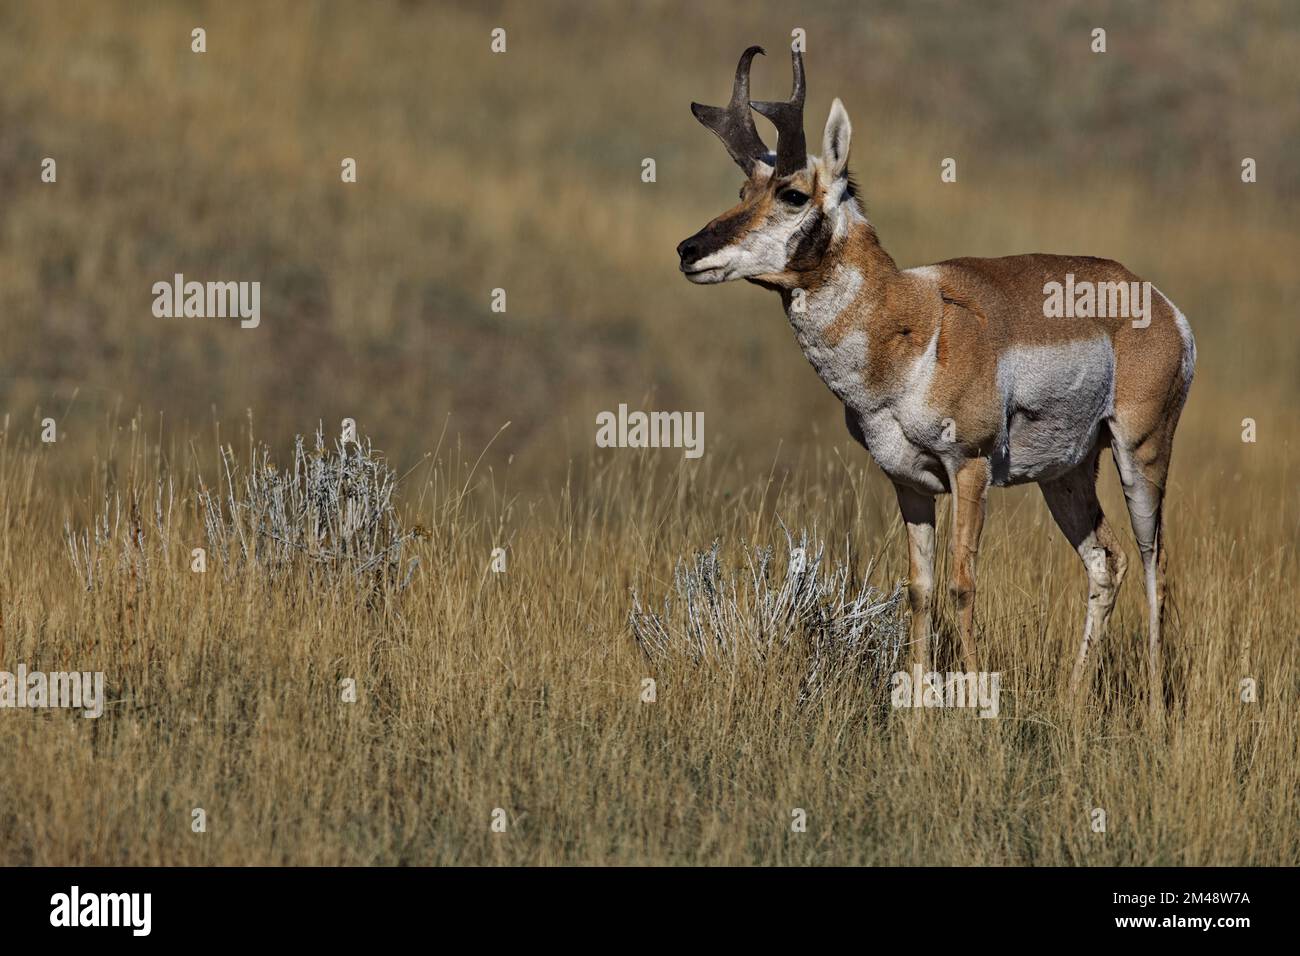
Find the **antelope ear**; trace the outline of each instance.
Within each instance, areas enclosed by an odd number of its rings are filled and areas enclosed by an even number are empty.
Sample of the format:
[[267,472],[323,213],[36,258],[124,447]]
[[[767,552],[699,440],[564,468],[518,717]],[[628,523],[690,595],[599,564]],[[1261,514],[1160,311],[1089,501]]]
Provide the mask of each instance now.
[[829,176],[833,181],[846,173],[848,161],[851,136],[851,125],[846,111],[840,99],[836,98],[833,102],[824,132],[822,162]]

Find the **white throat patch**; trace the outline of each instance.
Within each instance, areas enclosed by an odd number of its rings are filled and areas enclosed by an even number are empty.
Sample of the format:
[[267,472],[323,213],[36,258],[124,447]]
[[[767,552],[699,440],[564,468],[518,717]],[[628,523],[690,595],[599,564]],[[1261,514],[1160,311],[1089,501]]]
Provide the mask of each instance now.
[[853,329],[833,344],[826,340],[825,333],[856,300],[864,282],[862,272],[850,265],[838,263],[824,284],[800,297],[798,289],[791,296],[787,314],[803,352],[825,383],[837,397],[851,406],[856,406],[864,399],[867,338],[865,329]]

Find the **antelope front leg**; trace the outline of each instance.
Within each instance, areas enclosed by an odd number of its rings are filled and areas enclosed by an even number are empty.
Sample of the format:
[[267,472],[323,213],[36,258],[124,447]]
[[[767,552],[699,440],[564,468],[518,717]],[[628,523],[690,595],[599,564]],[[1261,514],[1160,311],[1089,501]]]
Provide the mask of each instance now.
[[958,612],[960,641],[966,670],[972,673],[979,671],[973,631],[976,587],[976,559],[984,518],[990,471],[988,459],[970,459],[960,465],[952,479],[953,507],[953,526],[951,536],[952,560],[950,590]]
[[929,640],[935,537],[935,505],[934,498],[900,484],[895,484],[900,509],[907,529],[909,561],[908,595],[910,614],[910,640],[914,662],[921,665],[923,674],[932,670]]

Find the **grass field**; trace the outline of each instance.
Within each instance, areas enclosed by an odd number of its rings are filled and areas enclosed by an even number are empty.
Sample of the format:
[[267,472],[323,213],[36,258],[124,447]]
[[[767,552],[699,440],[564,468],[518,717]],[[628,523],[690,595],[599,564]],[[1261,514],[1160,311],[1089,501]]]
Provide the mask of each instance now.
[[[58,711],[0,712],[0,864],[1300,864],[1299,496],[1300,348],[1294,329],[1300,99],[1293,95],[1300,17],[1283,2],[1220,13],[1214,3],[998,6],[977,16],[965,4],[705,7],[423,4],[164,4],[15,2],[1,11],[0,185],[0,669],[104,671],[109,701],[100,720]],[[1195,330],[1201,361],[1176,444],[1167,508],[1171,588],[1166,647],[1174,703],[1162,728],[1146,716],[1140,577],[1126,581],[1084,710],[1069,708],[1062,688],[1084,619],[1086,576],[1033,488],[993,492],[981,554],[976,635],[986,666],[1003,674],[1000,717],[890,710],[879,686],[848,680],[811,704],[799,704],[804,650],[727,661],[647,660],[627,628],[633,590],[653,603],[670,590],[675,564],[718,541],[734,565],[761,546],[785,550],[782,527],[815,529],[838,559],[887,594],[906,576],[905,538],[888,481],[844,432],[842,411],[801,356],[775,297],[747,285],[694,289],[678,276],[672,247],[735,199],[736,171],[686,106],[723,100],[737,53],[752,42],[777,51],[793,25],[809,30],[809,142],[816,142],[831,96],[841,95],[854,120],[854,169],[884,243],[901,265],[1035,250],[1116,257],[1176,300]],[[402,477],[397,506],[417,566],[406,589],[365,590],[294,567],[274,579],[211,556],[206,574],[191,571],[191,550],[206,543],[199,487],[220,484],[218,447],[264,441],[283,469],[295,435],[353,416]],[[174,274],[263,281],[261,328],[153,318],[149,287]],[[619,405],[704,411],[706,455],[594,448],[594,414]],[[103,573],[89,590],[70,557],[64,530],[92,527],[109,497],[128,503],[98,549]],[[1137,557],[1108,455],[1101,497],[1134,565]],[[789,79],[779,56],[755,66],[756,96],[781,96]],[[937,613],[940,665],[956,661],[947,597]],[[1109,27],[1110,53],[1087,53],[1093,21]],[[170,518],[154,518],[159,481],[175,501]],[[958,157],[959,183],[940,184],[939,160]],[[508,27],[508,53],[489,54],[489,30]],[[339,183],[343,156],[358,158],[358,183]],[[209,53],[189,52],[193,26],[207,27]],[[1241,157],[1258,159],[1259,183],[1240,182]],[[44,156],[58,158],[58,184],[39,181]],[[640,182],[642,158],[657,158],[657,182]],[[508,289],[508,312],[490,311],[496,287]],[[807,833],[791,832],[793,809],[807,811]],[[1257,701],[1241,701],[1242,679],[1257,681]]]
[[[324,588],[301,572],[272,586],[258,574],[192,573],[187,555],[203,538],[196,509],[183,503],[195,478],[140,431],[127,429],[103,458],[88,500],[99,502],[105,476],[143,490],[139,537],[130,521],[103,546],[105,575],[89,593],[74,574],[60,535],[61,504],[44,491],[48,453],[5,444],[3,470],[4,656],[35,668],[105,670],[111,686],[105,718],[11,712],[0,724],[0,737],[17,771],[1,778],[5,863],[770,863],[1295,864],[1297,781],[1294,510],[1217,507],[1211,482],[1184,482],[1172,508],[1174,603],[1170,671],[1179,702],[1163,732],[1146,724],[1139,600],[1131,587],[1121,601],[1088,711],[1072,714],[1060,687],[1082,616],[1082,572],[1037,503],[1014,494],[996,497],[982,575],[980,640],[990,666],[1004,675],[1000,717],[885,710],[883,693],[849,685],[808,707],[796,707],[800,652],[697,667],[684,660],[648,664],[626,630],[630,587],[653,599],[665,592],[674,561],[718,537],[737,548],[782,545],[775,522],[846,531],[840,552],[888,586],[903,574],[892,496],[862,464],[818,454],[781,482],[708,464],[663,475],[627,457],[583,465],[568,484],[533,502],[510,493],[508,479],[430,465],[407,478],[420,565],[406,592],[368,606],[351,586]],[[178,471],[177,506],[163,533],[151,526],[159,470]],[[507,572],[488,572],[492,547],[508,547]],[[1259,681],[1258,702],[1238,701],[1242,676]],[[808,812],[807,833],[789,831],[793,808]],[[193,807],[208,813],[207,833],[190,832]],[[506,834],[488,829],[497,807],[509,815]],[[354,678],[358,701],[342,703],[340,681]],[[656,702],[641,702],[643,678],[657,680]],[[1106,833],[1091,830],[1093,809],[1107,812]]]

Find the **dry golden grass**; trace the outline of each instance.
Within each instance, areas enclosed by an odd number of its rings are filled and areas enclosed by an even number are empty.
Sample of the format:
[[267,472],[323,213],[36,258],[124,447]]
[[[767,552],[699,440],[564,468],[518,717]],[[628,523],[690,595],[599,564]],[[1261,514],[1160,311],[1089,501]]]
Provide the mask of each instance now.
[[[99,721],[59,712],[8,711],[0,721],[0,743],[14,770],[0,778],[0,863],[200,864],[759,863],[813,864],[1296,864],[1300,722],[1296,711],[1294,501],[1284,509],[1216,508],[1210,481],[1180,487],[1171,507],[1174,594],[1169,667],[1178,700],[1163,731],[1148,724],[1143,696],[1141,599],[1130,585],[1123,594],[1086,712],[1071,713],[1060,687],[1083,615],[1084,573],[1037,503],[1014,491],[996,497],[981,570],[980,645],[988,666],[1004,675],[1000,717],[984,721],[966,713],[888,711],[884,697],[840,694],[798,709],[797,661],[649,665],[625,629],[630,587],[661,594],[677,557],[720,537],[738,547],[779,543],[774,521],[842,530],[860,568],[876,555],[882,588],[901,576],[900,533],[890,494],[864,464],[822,454],[779,483],[707,463],[656,475],[652,459],[621,453],[581,464],[569,483],[537,501],[512,495],[507,478],[434,463],[407,478],[408,517],[430,531],[418,550],[423,565],[400,602],[368,608],[348,588],[311,585],[303,576],[272,587],[257,576],[190,572],[188,551],[203,540],[194,507],[178,507],[164,562],[158,535],[144,534],[147,573],[118,561],[102,586],[88,593],[77,580],[58,536],[66,503],[45,492],[48,452],[5,442],[1,467],[3,658],[38,668],[106,671],[110,707]],[[177,476],[182,501],[195,479],[134,427],[125,428],[72,513],[84,525],[112,474],[120,487],[152,488],[161,469]],[[489,573],[489,552],[508,543],[508,572]],[[1259,681],[1258,703],[1238,701],[1242,676]],[[340,702],[340,679],[356,679],[359,702]],[[808,833],[790,832],[794,807],[809,812]],[[190,832],[191,808],[208,812],[207,833]],[[640,702],[643,677],[657,679],[657,702]],[[488,829],[496,807],[511,820],[504,835]],[[1092,832],[1090,811],[1107,811],[1107,833]]]
[[[626,632],[629,589],[662,593],[676,560],[720,537],[734,548],[781,543],[776,522],[817,528],[886,589],[905,575],[905,551],[890,486],[843,431],[841,410],[801,357],[774,298],[752,287],[691,288],[678,277],[672,248],[733,198],[737,173],[686,104],[721,101],[738,50],[756,41],[776,50],[795,16],[779,4],[503,5],[329,4],[6,3],[0,16],[0,372],[0,666],[105,671],[111,703],[103,719],[23,712],[0,713],[0,863],[773,863],[1292,864],[1300,863],[1296,443],[1300,387],[1295,298],[1299,16],[1288,3],[1256,3],[1248,16],[1211,2],[980,10],[960,2],[920,12],[819,4],[797,13],[810,35],[808,137],[815,143],[832,95],[844,97],[855,127],[853,166],[885,245],[904,266],[955,256],[1041,251],[1113,256],[1170,294],[1196,330],[1201,362],[1175,447],[1168,511],[1172,589],[1167,664],[1178,699],[1163,730],[1147,725],[1139,579],[1129,574],[1084,714],[1068,711],[1060,688],[1084,618],[1085,576],[1033,488],[994,492],[981,553],[977,637],[987,666],[1004,674],[1001,717],[881,712],[880,701],[844,695],[801,711],[793,662],[651,669]],[[144,580],[119,572],[95,593],[80,587],[61,539],[64,520],[89,523],[105,489],[145,488],[171,474],[182,502],[214,471],[215,440],[202,421],[242,421],[246,408],[276,450],[295,432],[353,416],[403,471],[406,518],[431,530],[402,604],[369,610],[339,590],[188,571],[201,523],[183,507]],[[174,273],[263,282],[263,326],[255,332],[152,319],[150,285]],[[593,415],[620,402],[706,413],[706,457],[592,449]],[[1111,54],[1092,59],[1071,39],[1101,15],[1111,28]],[[1110,460],[1103,461],[1103,503],[1136,562]],[[781,96],[789,79],[778,56],[756,68],[755,95]],[[448,415],[466,445],[426,460]],[[487,53],[488,29],[509,26],[510,53]],[[959,157],[959,186],[939,184],[939,158]],[[1241,155],[1260,159],[1260,183],[1238,182]],[[187,52],[191,27],[209,28],[205,59]],[[57,188],[36,178],[44,155],[59,157]],[[359,159],[360,183],[338,183],[340,157]],[[489,550],[509,546],[509,572],[488,573]],[[58,419],[58,443],[36,441],[45,414]],[[357,679],[359,703],[338,702],[340,678]],[[510,290],[506,317],[487,308],[495,286]],[[940,653],[951,659],[950,609],[942,608]],[[1238,701],[1243,676],[1259,681],[1258,704]],[[642,157],[658,158],[658,183],[639,182]],[[639,703],[644,676],[658,678],[658,702]],[[791,808],[808,810],[808,833],[790,833]],[[497,806],[513,821],[506,835],[487,826]],[[209,832],[190,832],[190,809],[202,806]],[[1106,834],[1089,829],[1092,807],[1107,810]],[[1258,421],[1258,443],[1240,441],[1243,418]]]

